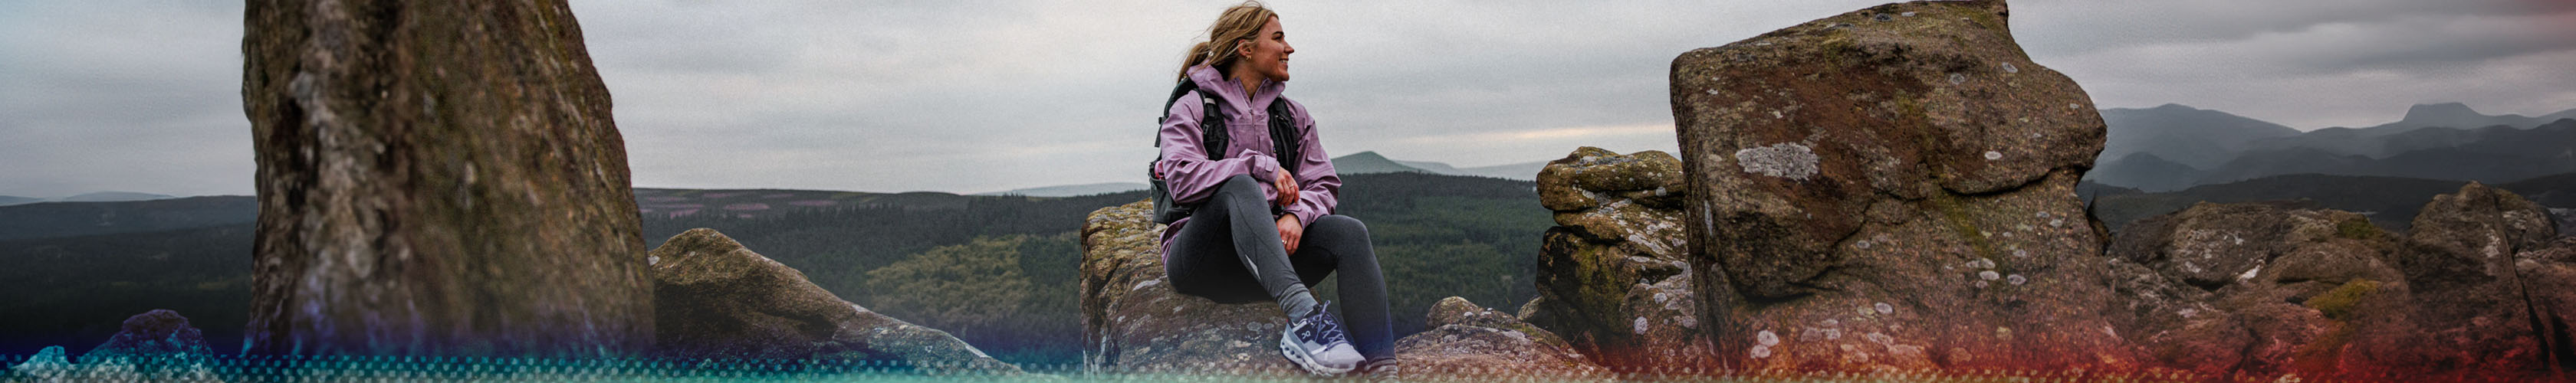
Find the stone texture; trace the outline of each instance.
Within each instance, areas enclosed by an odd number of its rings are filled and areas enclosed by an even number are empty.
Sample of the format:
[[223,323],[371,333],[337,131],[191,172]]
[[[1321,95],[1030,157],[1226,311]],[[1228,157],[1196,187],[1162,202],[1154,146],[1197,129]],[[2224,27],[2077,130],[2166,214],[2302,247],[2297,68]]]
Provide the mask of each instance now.
[[1179,293],[1169,285],[1160,255],[1159,236],[1164,226],[1150,221],[1150,201],[1103,208],[1089,215],[1083,229],[1082,301],[1086,369],[1097,371],[1134,372],[1194,372],[1265,376],[1298,376],[1305,373],[1279,355],[1277,339],[1285,325],[1285,315],[1271,302],[1219,303],[1208,299]]
[[1684,220],[1700,309],[1720,359],[1736,367],[1805,370],[1859,370],[1951,368],[2131,368],[2139,359],[2104,316],[2113,309],[2101,251],[2106,235],[2088,218],[2073,188],[2102,145],[2105,126],[2084,92],[2068,77],[2031,62],[2011,38],[2002,0],[1893,3],[1808,22],[1719,47],[1684,52],[1672,63],[1671,92],[1688,194]]
[[130,317],[122,323],[121,331],[102,344],[83,354],[79,360],[85,365],[126,364],[137,374],[155,381],[188,380],[204,381],[214,379],[208,362],[215,353],[206,343],[200,331],[190,325],[188,319],[172,310],[157,309]]
[[[2482,380],[2536,378],[2576,365],[2576,353],[2567,352],[2566,307],[2576,307],[2576,265],[2576,241],[2559,241],[2539,207],[2506,193],[2472,183],[2457,193],[2437,196],[2415,220],[2413,232],[2403,237],[2374,228],[2363,215],[2339,211],[2295,208],[2293,204],[2199,204],[2178,213],[2141,220],[2114,242],[2115,274],[2127,278],[2114,283],[2128,309],[2113,321],[2161,366],[2257,379],[2286,374],[2314,377],[2344,376]],[[2212,282],[2187,279],[2223,273],[2242,273],[2237,277]],[[2223,270],[2191,270],[2184,262],[2219,267]]]
[[638,354],[650,347],[652,311],[637,215],[621,138],[612,120],[609,94],[590,62],[577,21],[564,1],[462,2],[257,0],[247,3],[242,97],[252,128],[260,210],[254,252],[253,304],[247,339],[251,353],[564,357]]
[[2147,358],[2158,367],[2206,375],[2222,375],[2234,372],[2254,338],[2242,320],[2230,312],[2219,309],[2213,302],[2214,293],[2175,281],[2142,265],[2114,259],[2109,271],[2118,308],[2109,316],[2113,327],[2128,338],[2143,357]]
[[1598,148],[1584,147],[1544,167],[1536,179],[1542,204],[1553,211],[1558,225],[1545,233],[1535,282],[1541,297],[1526,305],[1531,312],[1522,319],[1566,337],[1579,350],[1608,367],[1669,368],[1709,364],[1710,351],[1700,331],[1697,304],[1683,254],[1681,172],[1679,160],[1659,150],[1622,155]]
[[0,382],[87,382],[92,381],[221,382],[212,365],[213,352],[204,340],[200,331],[189,325],[188,319],[173,311],[157,309],[130,317],[123,322],[119,332],[75,360],[66,357],[64,348],[59,346],[46,347],[27,361],[10,367],[5,374],[0,374]]
[[1511,314],[1485,308],[1455,296],[1438,301],[1426,316],[1427,331],[1399,339],[1397,345],[1399,364],[1402,368],[1399,378],[1419,380],[1450,379],[1492,379],[1549,377],[1564,381],[1612,381],[1608,370],[1589,361],[1565,340],[1552,333],[1521,321]]
[[801,272],[755,253],[714,230],[701,228],[679,233],[651,252],[658,337],[663,356],[683,358],[742,358],[828,361],[837,363],[884,361],[930,373],[1019,373],[1018,367],[999,361],[943,331],[916,325],[847,302],[810,282]]
[[2361,349],[2383,354],[2389,338],[2366,339],[2355,334],[2403,332],[2409,328],[2402,309],[2411,298],[2402,275],[2388,261],[2402,248],[2394,236],[2372,226],[2364,215],[2340,211],[2302,208],[2292,203],[2200,204],[2178,212],[2137,221],[2114,240],[2109,254],[2114,260],[2115,290],[2128,309],[2113,316],[2115,325],[2161,366],[2205,374],[2263,376],[2291,373],[2310,374],[2340,372],[2349,359],[2346,350]]
[[[1221,374],[1231,376],[1293,377],[1306,375],[1279,355],[1277,339],[1285,323],[1284,314],[1270,301],[1224,304],[1174,291],[1166,280],[1158,248],[1161,226],[1149,221],[1150,200],[1103,208],[1089,215],[1083,230],[1082,299],[1086,370],[1101,372]],[[1579,378],[1603,371],[1559,337],[1508,314],[1474,305],[1455,296],[1437,304],[1427,318],[1431,330],[1396,340],[1401,378],[1428,379],[1462,374],[1482,376],[1542,376]]]
[[[2518,254],[2517,274],[2523,280],[2530,295],[2531,316],[2529,320],[2540,346],[2539,363],[2557,371],[2576,370],[2576,329],[2570,329],[2570,323],[2576,323],[2576,237],[2562,237],[2543,248]],[[2562,233],[2569,230],[2561,226]]]
[[[2406,239],[2414,247],[2394,262],[2402,269],[2409,284],[2421,297],[2409,313],[2425,333],[2411,354],[2382,362],[2409,369],[2452,369],[2498,371],[2524,371],[2550,368],[2543,342],[2547,323],[2537,323],[2536,302],[2568,290],[2533,290],[2535,280],[2521,276],[2523,253],[2543,249],[2557,236],[2555,224],[2546,209],[2509,192],[2472,182],[2454,193],[2437,196],[2420,210]],[[2566,263],[2534,261],[2533,270],[2541,273]]]
[[27,360],[10,367],[5,374],[0,374],[0,381],[11,382],[68,382],[87,377],[79,367],[70,362],[61,346],[47,346]]

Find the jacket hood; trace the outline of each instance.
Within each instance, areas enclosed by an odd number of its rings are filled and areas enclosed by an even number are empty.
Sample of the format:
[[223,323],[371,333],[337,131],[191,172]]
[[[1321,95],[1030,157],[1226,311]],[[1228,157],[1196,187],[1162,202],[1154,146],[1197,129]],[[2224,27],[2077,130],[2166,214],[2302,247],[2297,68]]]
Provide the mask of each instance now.
[[1281,95],[1286,85],[1282,82],[1265,80],[1255,88],[1255,93],[1246,95],[1240,83],[1225,76],[1223,72],[1214,68],[1208,64],[1200,64],[1189,69],[1188,77],[1201,91],[1216,94],[1224,105],[1236,114],[1264,107]]

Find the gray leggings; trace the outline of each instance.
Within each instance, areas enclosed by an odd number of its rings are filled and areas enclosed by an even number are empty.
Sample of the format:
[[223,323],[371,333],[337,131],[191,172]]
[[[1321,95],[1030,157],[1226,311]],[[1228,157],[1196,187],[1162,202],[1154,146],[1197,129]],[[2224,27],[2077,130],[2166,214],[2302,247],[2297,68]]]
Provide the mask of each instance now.
[[1206,203],[1198,207],[1172,240],[1166,271],[1171,284],[1179,292],[1232,304],[1269,299],[1287,307],[1292,300],[1310,300],[1307,287],[1336,271],[1343,272],[1338,281],[1344,324],[1356,350],[1371,360],[1393,358],[1393,339],[1383,279],[1365,226],[1356,218],[1328,214],[1307,225],[1295,255],[1286,254],[1260,184],[1248,176],[1229,177]]

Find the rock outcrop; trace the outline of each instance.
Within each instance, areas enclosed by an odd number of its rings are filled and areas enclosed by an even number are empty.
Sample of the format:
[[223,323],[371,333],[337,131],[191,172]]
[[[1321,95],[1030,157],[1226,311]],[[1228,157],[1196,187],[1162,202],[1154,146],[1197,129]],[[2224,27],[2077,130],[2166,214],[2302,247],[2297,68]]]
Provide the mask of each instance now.
[[26,360],[10,367],[5,374],[0,374],[0,381],[13,382],[66,382],[88,377],[83,371],[69,361],[65,354],[64,348],[60,346],[48,346]]
[[2571,286],[2565,279],[2545,280],[2522,275],[2525,268],[2544,275],[2576,264],[2540,259],[2559,231],[2546,208],[2509,192],[2472,182],[2453,193],[2437,196],[2420,210],[2406,239],[2413,249],[2394,261],[2420,298],[2408,314],[2426,332],[2406,349],[2417,353],[2387,362],[2405,369],[2459,369],[2471,371],[2529,371],[2553,368],[2576,369],[2576,364],[2549,360],[2564,356],[2564,349],[2550,350],[2549,338],[2565,338],[2568,332],[2549,323],[2561,316],[2542,314],[2541,302],[2559,300],[2576,294],[2576,290],[2549,287]]
[[2086,94],[2069,78],[2032,62],[2007,31],[2007,7],[1999,0],[1892,3],[1813,21],[1733,43],[1684,53],[1672,63],[1671,94],[1686,176],[1688,257],[1705,327],[1721,359],[1738,368],[1809,370],[1905,370],[1939,368],[2134,368],[2138,359],[2104,317],[2112,302],[2101,251],[2106,234],[2088,218],[2073,188],[2103,145],[2105,126]]
[[1546,165],[1536,178],[1542,205],[1554,212],[1557,225],[1545,232],[1535,280],[1540,297],[1529,304],[1525,320],[1563,336],[1593,360],[1611,367],[1666,368],[1703,365],[1711,353],[1700,330],[1696,293],[1691,289],[1690,266],[1684,261],[1685,240],[1680,223],[1683,197],[1681,161],[1659,150],[1622,155],[1598,148],[1585,147]]
[[[1083,230],[1082,297],[1086,369],[1095,372],[1198,373],[1262,376],[1299,376],[1305,374],[1281,357],[1276,347],[1285,316],[1272,302],[1222,303],[1174,291],[1166,279],[1158,247],[1161,225],[1150,222],[1150,200],[1103,208],[1089,215]],[[1396,340],[1401,375],[1425,378],[1463,373],[1502,376],[1579,377],[1603,371],[1561,338],[1509,315],[1480,307],[1455,297],[1442,301],[1427,318],[1432,330]]]
[[2286,373],[2312,374],[2338,371],[2348,356],[2388,354],[2386,338],[2364,339],[2354,334],[2386,334],[2410,330],[2402,308],[2412,299],[2405,278],[2390,262],[2403,249],[2396,237],[2371,225],[2365,216],[2354,213],[2271,204],[2200,204],[2176,213],[2139,220],[2114,241],[2110,251],[2118,311],[2113,315],[2115,327],[2160,366],[2208,375],[2270,376]]
[[1160,373],[1167,372],[1219,372],[1256,375],[1293,376],[1304,373],[1279,355],[1277,339],[1286,323],[1284,314],[1271,302],[1226,304],[1177,292],[1168,284],[1159,251],[1159,236],[1164,226],[1150,221],[1150,201],[1100,209],[1089,215],[1083,229],[1082,294],[1085,365],[1091,371]]
[[1549,377],[1565,381],[1587,378],[1608,382],[1611,371],[1589,361],[1570,344],[1555,334],[1522,321],[1511,314],[1478,306],[1460,297],[1452,296],[1437,302],[1426,316],[1427,331],[1402,338],[1396,344],[1403,378],[1426,380],[1441,379],[1486,378],[1498,381],[1508,378]]
[[650,285],[621,136],[612,121],[610,96],[589,59],[578,24],[565,1],[465,2],[259,0],[247,4],[242,97],[253,133],[260,210],[254,252],[253,305],[247,337],[249,352],[260,354],[320,354],[563,357],[641,354],[652,341]]
[[852,362],[877,361],[930,373],[1019,373],[1020,368],[994,359],[946,332],[894,319],[841,299],[809,281],[801,272],[758,254],[714,230],[698,228],[676,235],[650,253],[654,282],[656,328],[662,356],[682,358],[809,360],[849,366]]
[[2560,240],[2544,209],[2509,193],[2472,183],[2455,193],[2438,196],[2413,220],[2413,232],[2402,236],[2379,230],[2360,214],[2268,204],[2199,204],[2180,212],[2139,221],[2114,242],[2116,288],[2127,309],[2114,317],[2118,327],[2161,366],[2248,379],[2280,375],[2486,379],[2539,377],[2576,366],[2576,353],[2568,352],[2566,321],[2576,300],[2576,241]]
[[60,346],[47,347],[27,361],[10,367],[6,374],[0,374],[0,382],[148,381],[157,382],[220,382],[211,364],[214,353],[204,340],[199,330],[189,325],[188,319],[171,310],[154,310],[127,318],[119,331],[108,340],[80,356],[75,365]]
[[2518,254],[2516,273],[2526,284],[2526,290],[2532,293],[2529,298],[2530,312],[2529,322],[2540,346],[2539,363],[2561,373],[2576,369],[2576,329],[2569,326],[2576,321],[2576,237],[2566,237],[2563,233],[2572,229],[2561,226],[2562,238],[2541,249]]
[[107,341],[83,354],[79,360],[85,364],[119,363],[129,365],[138,374],[156,381],[179,380],[210,380],[212,376],[208,363],[215,354],[205,341],[200,331],[190,325],[188,319],[172,310],[157,309],[130,317],[123,322],[121,330]]

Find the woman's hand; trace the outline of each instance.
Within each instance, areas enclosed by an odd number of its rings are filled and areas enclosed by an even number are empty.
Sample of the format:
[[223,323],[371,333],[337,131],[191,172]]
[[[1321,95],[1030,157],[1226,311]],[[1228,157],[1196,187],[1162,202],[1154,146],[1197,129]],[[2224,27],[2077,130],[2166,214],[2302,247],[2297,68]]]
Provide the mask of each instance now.
[[1292,205],[1298,198],[1299,186],[1291,173],[1283,170],[1276,173],[1276,177],[1274,181],[1274,185],[1278,193],[1275,203],[1283,208]]
[[1282,215],[1277,221],[1279,235],[1283,242],[1283,246],[1287,253],[1294,254],[1299,246],[1303,229],[1303,225],[1295,214]]

